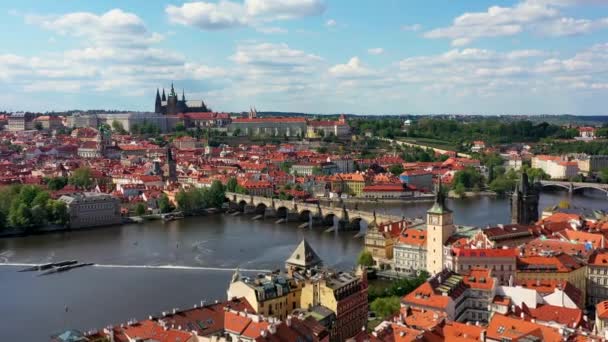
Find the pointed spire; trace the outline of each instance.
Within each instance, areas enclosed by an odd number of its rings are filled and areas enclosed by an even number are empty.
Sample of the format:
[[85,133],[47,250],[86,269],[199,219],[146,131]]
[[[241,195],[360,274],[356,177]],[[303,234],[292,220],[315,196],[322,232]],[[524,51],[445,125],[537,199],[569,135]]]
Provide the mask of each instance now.
[[231,283],[234,283],[240,281],[241,276],[240,275],[240,270],[238,266],[235,270],[234,274],[232,276]]
[[183,88],[182,91],[182,101],[185,102],[186,101],[185,98],[185,92]]
[[166,96],[164,87],[162,91],[162,95],[161,99],[162,101],[166,101]]

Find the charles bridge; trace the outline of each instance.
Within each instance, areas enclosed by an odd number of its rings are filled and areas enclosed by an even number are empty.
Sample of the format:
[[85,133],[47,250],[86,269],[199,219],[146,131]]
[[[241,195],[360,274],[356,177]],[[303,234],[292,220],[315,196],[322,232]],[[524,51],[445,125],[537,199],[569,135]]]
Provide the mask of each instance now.
[[[260,215],[264,218],[273,218],[284,219],[285,221],[308,222],[315,225],[336,226],[340,229],[351,230],[362,230],[375,221],[377,224],[400,221],[406,218],[400,216],[346,208],[345,204],[339,205],[340,204],[327,206],[316,203],[310,203],[292,200],[285,200],[227,192],[226,197],[230,203],[230,209],[239,211],[248,214]],[[419,219],[408,219],[412,225],[417,225],[424,222]]]

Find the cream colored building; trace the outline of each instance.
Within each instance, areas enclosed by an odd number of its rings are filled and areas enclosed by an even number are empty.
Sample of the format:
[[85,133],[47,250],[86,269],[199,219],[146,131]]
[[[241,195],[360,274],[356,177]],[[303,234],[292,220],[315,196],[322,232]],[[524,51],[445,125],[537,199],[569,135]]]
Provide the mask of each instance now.
[[426,270],[432,275],[440,273],[447,266],[446,263],[448,249],[444,250],[444,246],[447,241],[455,232],[455,227],[453,221],[452,211],[448,209],[445,203],[445,197],[439,190],[441,186],[439,183],[434,204],[427,212],[427,247]]
[[302,284],[297,282],[291,278],[276,274],[268,274],[264,276],[255,278],[241,277],[238,269],[233,276],[231,283],[227,291],[227,295],[228,299],[244,297],[258,314],[283,320],[294,310],[300,307],[300,297],[302,288]]
[[123,221],[120,212],[120,204],[118,199],[110,195],[90,192],[85,192],[61,196],[59,200],[65,202],[68,208],[70,228],[80,228],[113,225],[119,224]]

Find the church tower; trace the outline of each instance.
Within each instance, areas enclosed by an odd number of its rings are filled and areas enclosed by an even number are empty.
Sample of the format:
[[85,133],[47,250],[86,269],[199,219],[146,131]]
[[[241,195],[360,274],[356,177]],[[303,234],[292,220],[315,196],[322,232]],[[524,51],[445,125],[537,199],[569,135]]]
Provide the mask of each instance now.
[[171,149],[171,147],[167,147],[166,156],[167,172],[165,176],[166,180],[170,182],[174,182],[177,181],[176,161],[173,157]]
[[161,98],[158,87],[157,90],[155,101],[155,113],[162,113],[162,105]]
[[441,272],[445,266],[446,255],[444,253],[444,246],[447,241],[455,232],[455,227],[453,223],[453,215],[451,210],[446,207],[445,200],[445,196],[441,190],[441,180],[439,180],[435,193],[435,203],[427,212],[427,271],[432,275]]
[[529,183],[528,177],[526,173],[522,172],[521,176],[516,188],[513,193],[511,199],[511,223],[514,224],[528,225],[538,221],[539,192],[537,188]]
[[171,90],[167,99],[167,115],[176,115],[178,112],[178,97],[176,93],[175,92],[173,84],[171,86]]
[[166,97],[164,87],[162,93],[161,101],[164,101],[162,102],[166,101]]

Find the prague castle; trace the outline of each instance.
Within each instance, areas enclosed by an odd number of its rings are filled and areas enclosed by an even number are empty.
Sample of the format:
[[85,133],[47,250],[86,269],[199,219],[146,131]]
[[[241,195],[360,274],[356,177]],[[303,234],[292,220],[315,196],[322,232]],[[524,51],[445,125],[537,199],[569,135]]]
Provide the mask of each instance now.
[[181,101],[177,96],[172,83],[170,92],[168,96],[164,95],[166,90],[162,89],[162,96],[157,88],[155,103],[155,113],[169,115],[175,115],[181,113],[204,112],[210,112],[203,100],[186,100],[184,91],[182,91]]

